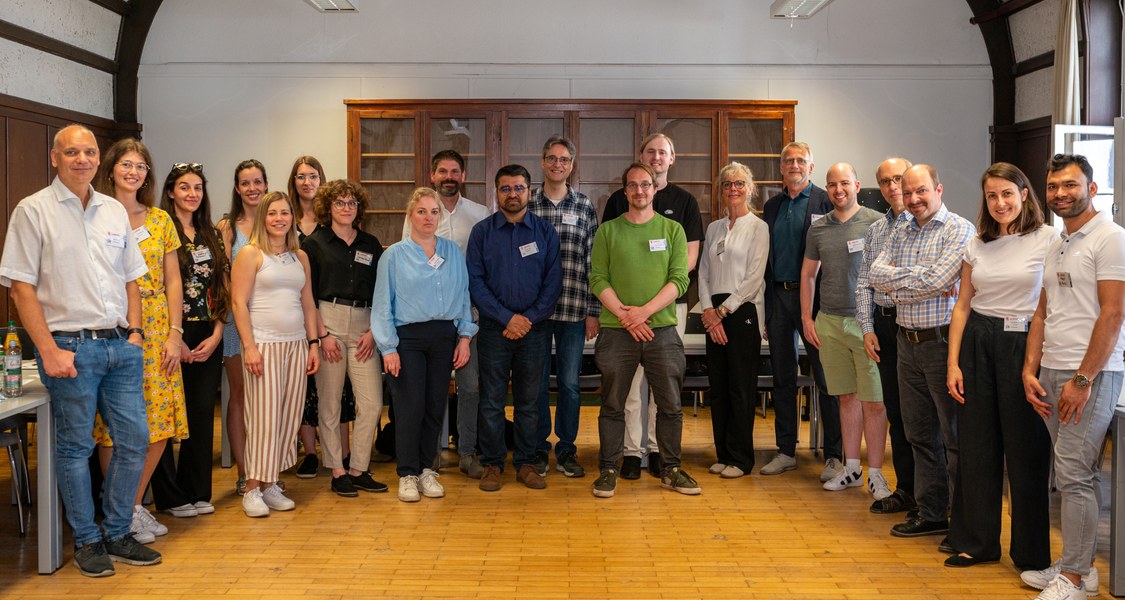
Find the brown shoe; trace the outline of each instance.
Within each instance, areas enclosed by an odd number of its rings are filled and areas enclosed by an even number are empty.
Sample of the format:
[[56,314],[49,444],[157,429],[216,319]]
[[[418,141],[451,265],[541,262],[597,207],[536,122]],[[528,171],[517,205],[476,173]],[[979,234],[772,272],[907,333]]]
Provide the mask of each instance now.
[[493,465],[484,466],[484,471],[479,484],[479,489],[483,491],[499,491],[503,487],[500,479],[501,475],[500,467]]
[[537,472],[534,465],[530,464],[524,464],[519,469],[516,476],[517,481],[532,489],[544,489],[548,486],[544,477]]

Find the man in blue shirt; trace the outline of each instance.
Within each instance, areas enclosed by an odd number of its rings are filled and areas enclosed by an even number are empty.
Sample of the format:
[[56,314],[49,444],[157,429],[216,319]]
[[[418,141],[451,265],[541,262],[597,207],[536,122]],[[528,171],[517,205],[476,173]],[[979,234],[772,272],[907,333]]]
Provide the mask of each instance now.
[[535,469],[535,440],[538,421],[536,402],[547,352],[545,323],[552,315],[563,284],[558,237],[551,223],[528,211],[530,175],[522,165],[507,165],[498,170],[495,178],[498,212],[474,225],[470,235],[467,252],[470,295],[480,314],[480,331],[478,335],[481,386],[479,435],[484,471],[479,486],[483,491],[498,491],[502,485],[500,479],[507,450],[504,435],[506,398],[509,379],[512,384],[516,446],[513,459],[518,481],[533,489],[545,489],[546,481]]

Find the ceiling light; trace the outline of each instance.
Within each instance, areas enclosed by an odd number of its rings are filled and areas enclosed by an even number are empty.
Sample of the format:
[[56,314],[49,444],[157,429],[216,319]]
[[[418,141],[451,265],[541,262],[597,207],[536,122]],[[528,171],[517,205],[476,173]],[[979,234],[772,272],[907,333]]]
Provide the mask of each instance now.
[[771,18],[778,19],[807,19],[811,17],[832,0],[774,0],[770,8],[770,12]]
[[357,8],[348,0],[304,0],[311,6],[320,12],[357,12]]

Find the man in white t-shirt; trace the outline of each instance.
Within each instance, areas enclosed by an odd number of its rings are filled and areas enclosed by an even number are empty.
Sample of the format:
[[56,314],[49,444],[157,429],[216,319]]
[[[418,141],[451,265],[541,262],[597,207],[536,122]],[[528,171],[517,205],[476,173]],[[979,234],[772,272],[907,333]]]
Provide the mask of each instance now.
[[1061,496],[1062,555],[1057,563],[1045,570],[1022,572],[1023,582],[1044,590],[1039,599],[1084,599],[1088,593],[1097,594],[1098,575],[1092,564],[1096,554],[1099,507],[1094,489],[1099,485],[1100,452],[1122,388],[1125,342],[1121,327],[1125,317],[1125,230],[1113,222],[1108,211],[1096,212],[1092,199],[1098,191],[1090,164],[1084,156],[1056,154],[1048,163],[1047,202],[1050,209],[1064,221],[1062,236],[1048,251],[1043,278],[1043,290],[1029,331],[1022,377],[1028,402],[1045,419],[1053,442],[1055,481]]

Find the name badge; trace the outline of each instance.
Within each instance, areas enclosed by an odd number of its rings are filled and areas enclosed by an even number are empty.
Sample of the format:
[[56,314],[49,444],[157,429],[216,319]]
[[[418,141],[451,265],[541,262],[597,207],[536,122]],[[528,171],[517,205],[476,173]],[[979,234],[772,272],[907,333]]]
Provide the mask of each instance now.
[[124,249],[126,246],[126,239],[124,234],[111,232],[106,234],[106,238],[105,242],[107,246]]
[[441,256],[436,254],[427,261],[427,264],[436,270],[442,265],[445,261]]
[[660,252],[667,251],[667,239],[654,239],[649,241],[650,252]]
[[1067,272],[1058,272],[1057,277],[1058,283],[1060,287],[1073,288],[1070,274]]
[[522,257],[527,257],[538,253],[538,248],[536,242],[532,242],[519,246],[519,250]]
[[371,266],[373,259],[373,255],[374,254],[360,251],[356,251],[354,261],[361,264]]
[[212,259],[212,255],[209,247],[204,246],[197,249],[191,253],[193,260],[196,264],[208,261]]
[[812,214],[811,217],[811,223],[815,223],[817,221],[821,219],[826,215],[822,214]]
[[1010,316],[1008,317],[1004,317],[1004,332],[1027,332],[1029,324],[1027,316]]
[[137,243],[142,242],[152,236],[146,226],[143,225],[133,230],[134,236]]
[[716,245],[716,255],[722,255],[725,251],[725,239],[719,241]]
[[574,214],[562,214],[562,221],[564,225],[569,225],[576,226],[578,223],[578,216]]
[[847,243],[848,252],[851,253],[859,252],[863,251],[864,247],[864,241],[863,237],[858,239],[850,240]]
[[296,257],[290,251],[285,253],[277,256],[280,260],[281,264],[286,265],[296,261]]

